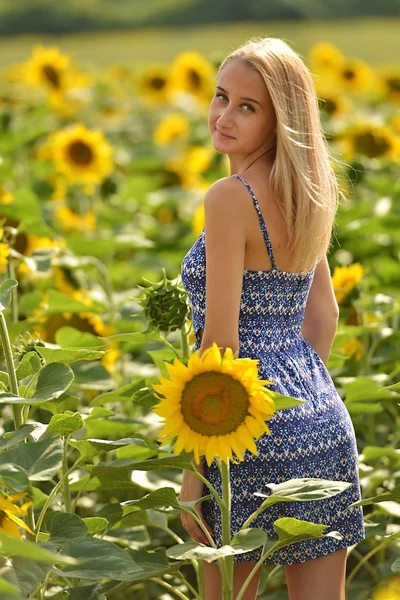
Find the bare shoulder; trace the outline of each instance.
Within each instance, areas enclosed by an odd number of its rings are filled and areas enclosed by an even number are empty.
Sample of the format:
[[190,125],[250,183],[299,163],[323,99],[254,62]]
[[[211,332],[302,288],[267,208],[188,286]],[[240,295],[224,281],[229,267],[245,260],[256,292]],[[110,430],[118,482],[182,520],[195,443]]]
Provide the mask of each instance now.
[[223,219],[230,222],[243,222],[243,218],[245,218],[249,194],[243,183],[233,177],[226,177],[218,180],[210,186],[205,195],[204,202],[205,213],[207,219],[207,213],[212,214],[212,219]]

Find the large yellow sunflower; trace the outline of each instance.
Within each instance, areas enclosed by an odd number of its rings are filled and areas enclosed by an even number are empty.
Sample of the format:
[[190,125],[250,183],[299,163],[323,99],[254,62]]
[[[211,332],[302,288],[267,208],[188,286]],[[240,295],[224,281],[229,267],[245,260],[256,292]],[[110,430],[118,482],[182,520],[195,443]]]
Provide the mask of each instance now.
[[356,58],[347,58],[338,73],[339,77],[339,81],[343,89],[348,92],[354,94],[362,94],[373,89],[377,79],[375,74],[369,65],[360,59]]
[[26,83],[39,87],[45,88],[51,95],[56,97],[64,93],[66,85],[66,75],[70,66],[70,61],[69,57],[61,53],[58,48],[45,48],[41,45],[37,45],[33,50],[31,58],[24,64],[23,74],[23,78]]
[[383,584],[379,586],[379,588],[375,589],[372,595],[372,600],[399,600],[400,596],[400,576],[396,576],[391,578]]
[[346,297],[359,283],[366,272],[366,271],[361,264],[357,262],[350,265],[336,266],[332,276],[332,283],[338,304],[341,304]]
[[140,73],[136,82],[136,86],[139,96],[147,103],[155,105],[165,105],[170,103],[171,97],[171,85],[170,66],[159,63],[153,63]]
[[396,160],[400,152],[400,139],[388,125],[379,125],[372,122],[359,122],[348,128],[344,133],[342,140],[343,152],[344,156],[347,160],[352,158],[356,155],[362,155],[371,158],[376,158],[385,157]]
[[188,119],[183,115],[179,113],[174,113],[165,117],[157,126],[153,133],[153,138],[155,143],[160,146],[167,145],[177,140],[180,140],[188,135],[190,127]]
[[215,69],[202,55],[196,52],[183,52],[174,59],[172,66],[172,81],[174,90],[181,91],[193,96],[202,103],[208,104],[211,100],[215,83]]
[[23,539],[19,531],[18,526],[20,526],[29,532],[34,535],[34,533],[24,521],[19,517],[25,514],[32,503],[31,501],[24,503],[22,507],[15,505],[14,502],[26,496],[27,492],[22,492],[6,497],[0,494],[0,530],[4,531],[7,535],[20,539]]
[[198,350],[191,355],[186,366],[176,358],[173,365],[165,362],[166,367],[171,379],[159,378],[160,384],[152,386],[161,402],[152,409],[156,414],[166,419],[164,426],[160,432],[160,441],[169,440],[177,436],[173,453],[178,454],[184,450],[188,452],[193,451],[196,463],[200,464],[200,455],[205,455],[209,466],[215,457],[220,457],[226,463],[228,459],[235,461],[232,455],[232,450],[239,461],[244,461],[243,452],[247,450],[256,455],[258,450],[253,440],[265,433],[271,434],[266,422],[275,413],[274,393],[264,386],[273,382],[258,379],[258,360],[247,358],[234,358],[232,348],[226,348],[223,358],[217,344],[213,343],[212,347],[206,349],[200,357]]
[[58,131],[51,136],[50,145],[51,153],[52,157],[56,164],[57,171],[63,174],[70,183],[100,184],[106,176],[110,174],[113,168],[112,153],[112,147],[106,139],[101,131],[87,129],[83,124],[76,124],[78,125]]
[[326,75],[330,73],[337,73],[343,65],[345,61],[345,56],[334,44],[327,42],[321,42],[314,45],[309,52],[308,59],[310,69],[313,73]]
[[386,95],[390,100],[396,103],[400,103],[400,67],[382,67],[378,73],[380,77],[383,84]]

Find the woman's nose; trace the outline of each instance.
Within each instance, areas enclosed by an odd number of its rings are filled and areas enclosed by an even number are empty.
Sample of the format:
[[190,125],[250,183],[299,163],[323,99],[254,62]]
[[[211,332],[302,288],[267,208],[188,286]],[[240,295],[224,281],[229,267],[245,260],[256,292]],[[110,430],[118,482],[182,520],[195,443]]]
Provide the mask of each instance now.
[[225,127],[231,125],[232,123],[232,116],[233,118],[232,112],[229,108],[225,108],[220,114],[217,120],[218,124]]

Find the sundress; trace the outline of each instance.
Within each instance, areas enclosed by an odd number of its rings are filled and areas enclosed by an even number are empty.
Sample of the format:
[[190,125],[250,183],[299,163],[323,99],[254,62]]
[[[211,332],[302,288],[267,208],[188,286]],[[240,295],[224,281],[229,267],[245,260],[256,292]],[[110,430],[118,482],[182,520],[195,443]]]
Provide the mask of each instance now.
[[[263,501],[255,492],[270,494],[269,483],[280,483],[293,478],[317,478],[349,482],[353,485],[335,496],[321,500],[302,502],[279,502],[263,511],[250,525],[264,530],[271,539],[277,539],[278,535],[272,523],[280,517],[291,517],[329,526],[324,532],[339,531],[343,539],[325,538],[302,540],[275,552],[264,560],[264,564],[290,565],[321,557],[342,548],[356,544],[366,538],[362,507],[354,507],[342,513],[345,508],[361,499],[358,469],[358,454],[354,427],[347,409],[335,388],[333,381],[323,361],[301,332],[305,308],[316,267],[310,272],[286,272],[276,267],[272,246],[258,202],[249,184],[238,175],[233,175],[246,186],[252,198],[272,267],[268,270],[244,270],[238,327],[239,341],[239,357],[250,357],[259,360],[258,368],[259,378],[272,381],[268,387],[282,394],[305,400],[304,404],[276,412],[268,423],[272,435],[265,433],[255,442],[258,450],[257,457],[247,450],[244,454],[245,460],[237,464],[230,462],[231,508],[231,535],[233,536]],[[199,332],[205,328],[206,269],[205,228],[182,260],[181,279],[191,305],[195,342],[191,350],[199,350],[201,343]],[[213,496],[202,503],[202,513],[214,532],[214,538],[218,548],[222,545],[221,513]],[[209,467],[206,462],[204,474],[221,495],[220,471],[215,459]],[[261,548],[233,556],[235,561],[257,562],[261,556]],[[204,485],[203,495],[209,495],[209,489]]]

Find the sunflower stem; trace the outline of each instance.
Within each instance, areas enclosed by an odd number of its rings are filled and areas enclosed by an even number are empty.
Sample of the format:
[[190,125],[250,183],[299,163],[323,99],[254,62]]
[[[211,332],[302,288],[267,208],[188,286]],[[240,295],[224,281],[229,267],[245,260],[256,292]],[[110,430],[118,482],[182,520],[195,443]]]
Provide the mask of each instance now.
[[[223,506],[221,506],[222,518],[222,543],[229,546],[231,543],[231,529],[230,520],[231,498],[229,464],[229,458],[226,462],[218,458],[217,462],[220,470],[222,482],[222,492]],[[222,572],[223,586],[223,600],[233,600],[233,556],[225,556],[223,559],[226,569],[225,578]]]
[[[12,394],[19,395],[19,389],[17,377],[13,359],[13,354],[5,317],[2,310],[0,310],[0,337],[9,378],[9,387]],[[23,418],[22,413],[23,409],[22,405],[13,403],[12,406],[14,421],[15,431],[23,424]]]
[[180,329],[181,333],[181,345],[182,355],[185,359],[189,358],[189,349],[188,338],[188,334],[186,330],[186,324],[184,323]]

